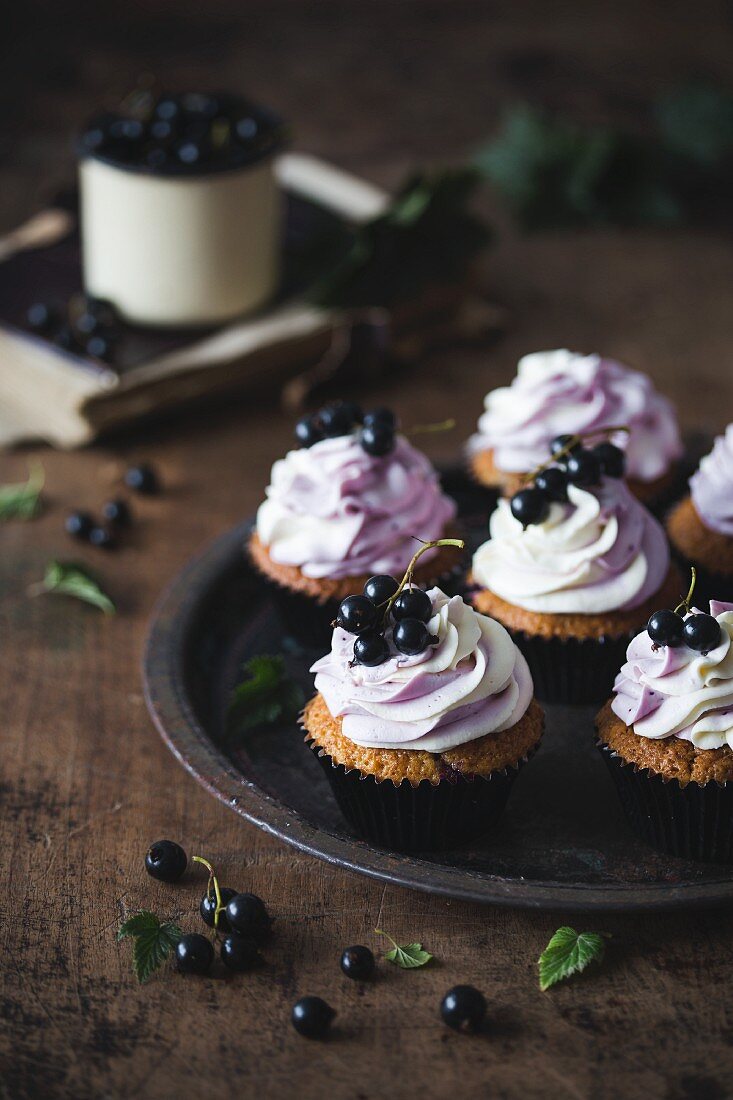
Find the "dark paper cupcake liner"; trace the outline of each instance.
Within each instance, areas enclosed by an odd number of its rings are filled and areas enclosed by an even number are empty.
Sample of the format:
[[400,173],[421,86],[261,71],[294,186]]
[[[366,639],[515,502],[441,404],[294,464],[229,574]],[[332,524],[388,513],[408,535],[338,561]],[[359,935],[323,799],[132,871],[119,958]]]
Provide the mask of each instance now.
[[733,784],[708,783],[704,785],[690,783],[683,787],[674,779],[667,780],[622,758],[603,742],[596,742],[610,773],[629,824],[639,837],[650,846],[669,854],[697,861],[725,863],[733,862]]
[[519,769],[528,758],[524,758],[511,767],[484,777],[450,776],[435,784],[425,781],[414,787],[407,779],[398,785],[389,780],[380,781],[337,763],[312,741],[306,741],[322,766],[344,818],[360,837],[378,846],[404,852],[447,849],[473,840],[489,831],[500,820]]
[[597,638],[547,638],[520,631],[510,630],[512,637],[527,660],[534,683],[535,695],[541,702],[587,704],[602,702],[609,695],[618,672],[625,660],[627,648],[635,633],[628,633],[618,636],[603,635]]

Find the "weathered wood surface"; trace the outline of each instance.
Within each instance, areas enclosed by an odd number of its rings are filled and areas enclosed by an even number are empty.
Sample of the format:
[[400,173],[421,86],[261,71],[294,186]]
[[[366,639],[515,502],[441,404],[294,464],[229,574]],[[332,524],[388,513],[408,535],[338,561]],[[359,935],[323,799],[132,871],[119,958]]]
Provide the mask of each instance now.
[[[668,1100],[720,1100],[733,1092],[733,1010],[730,991],[731,924],[727,912],[594,919],[591,925],[614,934],[607,965],[545,995],[537,990],[535,958],[564,915],[478,909],[383,886],[338,872],[269,840],[216,804],[176,765],[151,728],[141,694],[139,664],[148,615],[161,588],[195,550],[257,505],[272,461],[288,443],[290,426],[275,410],[241,403],[217,414],[148,430],[119,443],[69,455],[36,448],[48,474],[48,507],[41,519],[0,529],[1,949],[0,1097],[31,1097],[416,1097],[659,1097]],[[391,185],[414,160],[455,156],[487,134],[503,101],[527,92],[595,117],[633,117],[653,85],[702,69],[729,78],[733,32],[724,4],[586,3],[578,5],[441,3],[135,3],[93,12],[79,1],[65,5],[24,4],[13,15],[14,46],[4,64],[4,131],[16,151],[3,170],[0,221],[7,228],[32,209],[35,198],[68,172],[67,137],[74,123],[103,92],[123,90],[137,70],[158,66],[171,85],[211,82],[255,89],[295,120],[301,145]],[[510,376],[519,353],[544,346],[599,348],[647,368],[678,401],[685,426],[715,430],[733,417],[733,243],[728,236],[687,232],[594,233],[519,239],[505,231],[490,261],[490,283],[511,314],[511,330],[498,347],[447,351],[374,394],[417,422],[456,412],[457,437],[428,439],[433,457],[445,459],[471,429],[487,387]],[[116,945],[115,931],[124,913],[144,904],[195,927],[201,878],[173,888],[154,884],[141,869],[146,846],[158,836],[171,836],[215,861],[225,882],[262,894],[279,918],[266,969],[248,978],[185,980],[167,971],[140,989],[131,974],[129,945]],[[114,555],[76,554],[99,568],[121,611],[113,621],[63,599],[26,597],[50,556],[71,554],[60,524],[71,506],[97,507],[114,488],[127,459],[155,461],[167,487],[160,499],[137,502],[135,532]],[[378,981],[362,990],[340,976],[337,957],[347,942],[373,943],[377,924],[403,940],[421,939],[440,960],[424,971],[406,974],[382,963]],[[490,1028],[477,1040],[452,1035],[436,1019],[440,994],[457,981],[476,983],[490,1000]],[[325,1046],[302,1041],[288,1025],[289,1005],[305,992],[323,994],[339,1011],[338,1030]],[[28,456],[0,456],[0,481],[23,477]]]

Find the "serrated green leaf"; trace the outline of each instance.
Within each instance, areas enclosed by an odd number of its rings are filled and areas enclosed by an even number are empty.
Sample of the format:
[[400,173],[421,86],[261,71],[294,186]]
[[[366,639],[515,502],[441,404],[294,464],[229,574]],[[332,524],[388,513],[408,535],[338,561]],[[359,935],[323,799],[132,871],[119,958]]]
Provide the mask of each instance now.
[[79,563],[54,560],[47,567],[40,590],[45,592],[66,595],[93,605],[107,614],[115,614],[116,608],[112,601],[103,591],[98,583],[85,567]]
[[572,975],[582,971],[593,961],[601,961],[605,951],[605,945],[603,935],[595,933],[579,933],[566,925],[556,931],[538,960],[540,990],[545,991],[557,982],[566,979]]
[[41,493],[44,483],[44,474],[42,466],[36,464],[31,468],[28,479],[25,483],[0,485],[0,521],[15,519],[27,520],[33,518],[37,513],[40,507]]
[[143,983],[154,973],[171,954],[182,935],[181,929],[174,922],[161,922],[157,916],[149,911],[143,910],[124,921],[118,932],[118,940],[128,937],[133,937],[133,968],[138,981]]
[[288,679],[284,660],[281,656],[258,655],[249,660],[244,667],[245,678],[233,691],[227,719],[228,736],[233,736],[254,728],[271,725],[280,720],[284,721],[295,717],[304,704],[304,697],[300,688]]
[[385,958],[404,969],[412,969],[425,966],[434,956],[422,948],[422,944],[417,942],[407,945],[400,945],[386,932],[376,929],[376,934],[383,935],[393,944],[393,948],[385,954]]

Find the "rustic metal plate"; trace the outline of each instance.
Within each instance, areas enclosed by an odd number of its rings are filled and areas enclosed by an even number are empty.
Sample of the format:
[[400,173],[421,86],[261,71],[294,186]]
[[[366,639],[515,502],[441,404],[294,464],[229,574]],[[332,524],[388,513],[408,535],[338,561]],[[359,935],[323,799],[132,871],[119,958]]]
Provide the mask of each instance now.
[[[504,821],[491,836],[464,849],[421,855],[403,855],[373,847],[353,837],[340,815],[318,763],[302,744],[302,734],[294,724],[250,736],[242,744],[226,746],[224,721],[232,687],[240,677],[242,662],[256,653],[284,652],[290,672],[310,695],[309,665],[314,656],[284,642],[266,589],[248,565],[242,549],[250,526],[247,522],[221,537],[184,570],[163,596],[155,612],[144,658],[145,693],[152,719],[174,755],[200,783],[244,818],[288,843],[326,861],[392,883],[476,902],[542,908],[625,910],[707,905],[733,899],[733,868],[691,863],[657,853],[638,842],[628,828],[605,768],[593,742],[593,707],[547,707],[547,732],[540,751],[518,777]],[[458,497],[466,524],[485,523],[486,510],[473,491],[454,479],[448,490]]]

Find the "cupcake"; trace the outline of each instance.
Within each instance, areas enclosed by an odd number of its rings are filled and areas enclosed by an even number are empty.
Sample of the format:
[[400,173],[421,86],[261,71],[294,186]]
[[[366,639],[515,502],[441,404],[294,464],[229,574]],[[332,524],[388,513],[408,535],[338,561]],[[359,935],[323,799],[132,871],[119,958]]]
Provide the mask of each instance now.
[[598,743],[631,826],[648,844],[674,855],[721,862],[733,861],[733,603],[710,601],[710,614],[687,613],[687,607],[658,612],[650,620],[648,628],[632,640],[611,697],[596,719]]
[[[661,525],[632,494],[620,475],[623,471],[623,453],[607,442],[604,452],[575,448],[564,465],[549,465],[538,473],[535,482],[509,499],[500,499],[490,519],[490,539],[475,552],[472,569],[476,608],[500,621],[510,632],[528,660],[538,698],[552,702],[597,702],[608,694],[629,641],[659,604],[677,600],[681,581],[671,566],[668,544]],[[606,453],[605,466],[598,462],[597,453]]]
[[690,494],[673,509],[667,520],[667,531],[673,551],[684,565],[694,564],[697,572],[697,595],[702,603],[714,598],[733,601],[733,424],[728,426],[724,435],[716,439],[712,452],[703,459],[698,470],[690,480]]
[[544,461],[551,439],[562,434],[591,434],[616,425],[626,425],[630,434],[614,436],[613,441],[626,450],[629,487],[641,501],[657,503],[672,494],[678,479],[677,465],[683,450],[675,413],[670,401],[656,392],[648,376],[599,355],[582,355],[562,349],[525,355],[518,363],[518,373],[511,385],[494,390],[485,397],[485,410],[478,422],[478,431],[469,441],[468,450],[472,473],[481,484],[511,494],[521,487],[522,476]]
[[[306,706],[303,718],[307,743],[322,765],[344,817],[361,837],[381,846],[402,850],[426,850],[451,847],[488,832],[500,817],[519,769],[539,745],[544,725],[543,711],[533,699],[533,686],[527,664],[504,627],[476,611],[461,598],[433,588],[426,593],[412,588],[410,611],[423,615],[427,622],[411,617],[395,620],[399,607],[386,616],[387,624],[374,635],[382,640],[380,653],[366,653],[367,664],[362,663],[362,638],[338,626],[334,629],[330,652],[312,666],[317,694]],[[421,639],[413,637],[418,621],[424,632]],[[424,600],[424,609],[413,607],[418,598]]]
[[[260,506],[249,544],[250,557],[258,570],[270,581],[287,631],[302,643],[326,647],[330,638],[330,626],[342,598],[361,589],[372,574],[403,574],[417,544],[410,539],[431,543],[455,531],[456,504],[442,492],[432,463],[396,430],[395,417],[386,409],[362,416],[358,408],[340,402],[299,423],[295,433],[302,445],[274,464],[265,502]],[[455,585],[459,570],[454,550],[439,546],[422,555],[414,580],[421,584]]]

